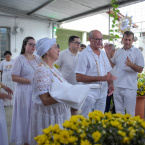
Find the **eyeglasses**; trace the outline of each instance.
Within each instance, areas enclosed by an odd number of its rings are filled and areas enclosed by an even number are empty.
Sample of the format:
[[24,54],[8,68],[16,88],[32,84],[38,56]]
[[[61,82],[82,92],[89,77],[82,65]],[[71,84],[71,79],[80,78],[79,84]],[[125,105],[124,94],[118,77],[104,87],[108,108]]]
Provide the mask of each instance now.
[[71,42],[76,44],[79,45],[82,43],[80,42],[74,42],[76,41],[73,42]]
[[27,43],[28,45],[36,47],[36,44],[31,43]]
[[100,38],[96,38],[90,37],[93,39],[97,41],[103,41],[103,38],[99,39]]

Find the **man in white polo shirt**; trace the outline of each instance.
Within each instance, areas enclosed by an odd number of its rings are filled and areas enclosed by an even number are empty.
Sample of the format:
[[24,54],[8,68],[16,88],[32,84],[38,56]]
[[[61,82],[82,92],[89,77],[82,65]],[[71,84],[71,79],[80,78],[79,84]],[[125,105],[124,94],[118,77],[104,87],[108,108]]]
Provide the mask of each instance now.
[[78,59],[78,52],[81,42],[79,37],[77,36],[70,36],[68,42],[69,47],[66,49],[60,52],[59,58],[56,62],[56,64],[59,66],[59,70],[64,78],[67,82],[74,85],[75,84],[77,84],[76,78],[75,69]]
[[110,57],[110,52],[109,50],[106,52],[112,66],[112,67],[116,65],[116,68],[115,75],[117,78],[114,82],[115,90],[113,94],[114,98],[116,113],[126,114],[125,113],[125,107],[127,113],[132,115],[133,117],[135,114],[136,99],[137,89],[137,77],[139,72],[140,74],[143,70],[144,66],[144,60],[143,56],[141,52],[138,48],[135,48],[132,44],[134,40],[134,33],[130,31],[125,31],[123,35],[122,41],[124,45],[123,48],[117,50],[113,58],[111,60]]
[[108,83],[109,83],[109,87],[110,95],[113,91],[114,89],[112,81],[116,78],[112,76],[110,72],[111,70],[112,69],[106,54],[103,50],[100,49],[103,40],[103,36],[100,31],[96,30],[94,30],[89,33],[89,37],[90,45],[87,46],[79,55],[78,63],[75,70],[76,76],[76,78],[78,82],[82,82],[85,84],[93,84],[98,83],[96,84],[101,84],[102,87],[99,89],[91,89],[88,94],[87,98],[82,108],[82,116],[83,114],[86,118],[88,114],[88,113],[94,110],[99,110],[103,112],[103,114],[105,109],[106,103],[106,99],[108,87]]

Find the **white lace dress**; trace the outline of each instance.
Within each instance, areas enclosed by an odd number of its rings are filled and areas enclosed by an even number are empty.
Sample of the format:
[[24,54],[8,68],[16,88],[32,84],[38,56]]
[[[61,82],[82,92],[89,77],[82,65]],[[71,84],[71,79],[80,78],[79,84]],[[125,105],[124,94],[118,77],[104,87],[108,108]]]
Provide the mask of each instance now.
[[51,72],[53,72],[58,75],[60,79],[64,82],[66,82],[59,74],[59,73],[56,68],[50,69],[48,69],[44,67],[40,67],[35,70],[33,81],[34,79],[34,86],[33,91],[34,89],[33,102],[34,102],[32,110],[31,123],[31,136],[32,140],[31,145],[35,145],[36,143],[34,139],[34,137],[38,135],[43,134],[42,129],[49,127],[52,123],[52,125],[59,124],[62,129],[62,124],[64,121],[69,119],[71,115],[69,107],[63,104],[59,103],[53,104],[54,105],[44,106],[41,101],[39,95],[49,92],[52,81],[55,81],[60,82],[60,80]]
[[[11,143],[15,143],[17,145],[26,143],[30,143],[30,120],[31,116],[32,98],[32,84],[23,84],[17,83],[16,86],[14,96],[14,104],[12,117],[11,132],[10,141]],[[37,57],[33,60],[27,60],[24,55],[19,55],[15,60],[11,70],[11,74],[13,75],[20,76],[20,77],[32,80],[34,72],[34,70],[38,65],[40,63],[40,59]]]
[[[3,60],[0,64],[0,71],[3,71],[2,76],[2,84],[3,84],[12,89],[13,93],[15,88],[16,83],[12,81],[11,74],[10,70],[13,64],[14,60],[11,59],[10,61]],[[11,100],[5,99],[4,104],[4,106],[9,106],[13,105],[14,99],[13,95]],[[8,93],[4,91],[6,90],[2,90],[2,92],[6,93]]]
[[8,139],[7,128],[5,114],[4,108],[3,101],[4,100],[0,99],[0,145],[8,145]]

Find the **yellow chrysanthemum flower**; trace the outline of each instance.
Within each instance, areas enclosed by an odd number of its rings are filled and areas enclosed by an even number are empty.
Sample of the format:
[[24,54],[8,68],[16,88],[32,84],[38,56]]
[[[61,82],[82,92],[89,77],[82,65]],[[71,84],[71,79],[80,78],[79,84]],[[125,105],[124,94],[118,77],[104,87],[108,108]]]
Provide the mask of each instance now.
[[52,132],[56,132],[59,133],[60,131],[60,129],[58,124],[55,124],[52,128]]
[[68,128],[70,127],[70,121],[66,120],[63,124],[63,127]]
[[116,119],[115,121],[111,121],[111,125],[114,127],[118,127],[120,125],[120,121],[119,123]]
[[58,134],[54,134],[53,136],[54,138],[54,142],[59,142],[59,135]]
[[43,131],[45,134],[49,134],[52,130],[52,126],[51,124],[48,128],[44,129],[43,130]]
[[132,129],[129,133],[129,137],[131,140],[134,136],[136,132],[136,130]]
[[98,142],[99,138],[100,140],[101,134],[99,131],[95,131],[97,132],[92,133],[92,136],[95,142]]
[[69,143],[73,143],[77,141],[77,137],[73,136],[72,135],[69,139]]
[[144,129],[145,127],[145,122],[142,122],[141,125]]
[[69,143],[69,137],[70,139],[69,131],[65,130],[62,130],[59,135],[59,139],[61,143],[65,143],[65,144]]
[[118,130],[118,134],[123,137],[125,137],[126,136],[126,132],[124,132],[120,130]]
[[86,132],[85,134],[84,132],[80,134],[80,138],[85,138],[86,136]]
[[87,140],[81,140],[81,145],[93,145]]
[[127,143],[127,145],[130,141],[131,140],[127,137],[124,137],[122,141],[123,143]]

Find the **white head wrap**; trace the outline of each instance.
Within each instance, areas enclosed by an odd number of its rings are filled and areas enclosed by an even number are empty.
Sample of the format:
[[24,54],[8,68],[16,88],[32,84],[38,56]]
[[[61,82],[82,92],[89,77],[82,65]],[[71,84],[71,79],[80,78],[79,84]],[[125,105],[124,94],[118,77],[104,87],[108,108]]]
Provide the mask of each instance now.
[[55,43],[56,43],[56,39],[52,38],[54,39],[50,39],[46,37],[44,38],[43,38],[37,41],[36,46],[37,56],[38,54],[41,58]]

